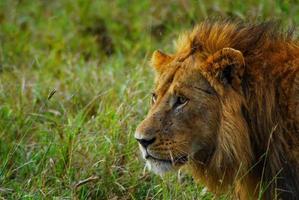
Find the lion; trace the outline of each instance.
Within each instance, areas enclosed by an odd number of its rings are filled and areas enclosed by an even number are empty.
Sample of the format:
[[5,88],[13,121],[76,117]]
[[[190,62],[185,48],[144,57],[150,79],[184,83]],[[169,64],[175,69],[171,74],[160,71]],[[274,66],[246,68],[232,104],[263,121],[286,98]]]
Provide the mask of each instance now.
[[152,95],[152,104],[147,116],[136,129],[135,136],[138,142],[142,156],[146,161],[146,165],[158,175],[173,170],[177,170],[184,166],[189,169],[194,178],[205,185],[210,191],[217,195],[230,193],[234,199],[299,199],[299,43],[290,31],[283,31],[276,22],[266,22],[257,24],[229,21],[205,21],[194,27],[192,31],[184,33],[178,40],[175,53],[168,55],[158,50],[153,53],[151,62],[156,72],[155,86]]

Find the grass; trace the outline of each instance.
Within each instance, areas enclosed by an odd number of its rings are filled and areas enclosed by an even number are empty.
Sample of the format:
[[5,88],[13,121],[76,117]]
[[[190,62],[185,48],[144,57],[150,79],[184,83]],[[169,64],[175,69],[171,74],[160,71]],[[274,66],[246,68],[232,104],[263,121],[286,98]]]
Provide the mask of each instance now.
[[[212,199],[213,195],[205,191],[202,186],[195,184],[190,176],[186,175],[179,181],[176,174],[169,174],[162,179],[144,170],[133,136],[135,128],[145,115],[149,106],[149,94],[152,87],[153,73],[148,64],[149,58],[154,49],[162,49],[168,52],[172,51],[172,42],[182,30],[190,29],[195,23],[208,17],[230,17],[253,21],[259,21],[267,19],[279,19],[286,25],[299,24],[299,6],[297,1],[252,0],[248,1],[208,1],[182,0],[178,1],[122,0],[104,0],[100,1],[84,0],[47,1],[39,0],[1,0],[0,5],[0,199],[185,199]],[[92,180],[85,183],[84,180],[91,177]]]

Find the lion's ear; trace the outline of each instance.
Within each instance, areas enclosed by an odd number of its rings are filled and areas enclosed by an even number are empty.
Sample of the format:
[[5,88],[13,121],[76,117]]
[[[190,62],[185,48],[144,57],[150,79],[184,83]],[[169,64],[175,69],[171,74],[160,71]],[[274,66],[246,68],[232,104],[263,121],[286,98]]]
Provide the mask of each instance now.
[[241,52],[232,48],[224,48],[211,55],[207,60],[209,71],[220,83],[222,83],[225,87],[229,85],[235,89],[239,89],[241,83],[245,68],[245,63],[243,55]]
[[158,50],[157,50],[155,51],[154,52],[152,56],[151,61],[151,62],[156,71],[160,73],[163,71],[163,67],[171,61],[171,56],[168,55]]

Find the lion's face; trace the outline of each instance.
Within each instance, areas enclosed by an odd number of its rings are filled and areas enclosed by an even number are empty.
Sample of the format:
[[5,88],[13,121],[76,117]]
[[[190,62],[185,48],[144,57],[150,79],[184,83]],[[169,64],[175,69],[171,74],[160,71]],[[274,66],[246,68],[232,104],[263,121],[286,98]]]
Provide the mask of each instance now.
[[243,66],[244,62],[242,54],[238,51],[228,48],[224,48],[204,60],[201,56],[195,55],[188,56],[182,61],[174,56],[170,57],[158,51],[153,54],[152,62],[157,72],[155,88],[152,97],[152,105],[147,116],[138,127],[135,134],[137,140],[143,157],[146,161],[147,165],[155,172],[161,174],[172,169],[176,169],[181,166],[187,163],[209,167],[210,173],[218,174],[221,178],[222,171],[221,166],[228,167],[238,166],[243,161],[237,152],[243,151],[250,159],[250,153],[246,150],[249,145],[249,139],[247,134],[247,126],[241,111],[242,103],[242,95],[240,91],[240,80],[244,70]]
[[142,155],[150,169],[159,174],[178,167],[185,164],[189,161],[205,162],[207,158],[213,151],[215,147],[215,140],[218,127],[220,104],[216,93],[209,83],[201,74],[200,70],[196,67],[188,66],[188,61],[184,63],[172,63],[168,64],[168,69],[159,75],[156,82],[155,89],[152,95],[152,106],[147,116],[137,128],[135,137],[138,141]]

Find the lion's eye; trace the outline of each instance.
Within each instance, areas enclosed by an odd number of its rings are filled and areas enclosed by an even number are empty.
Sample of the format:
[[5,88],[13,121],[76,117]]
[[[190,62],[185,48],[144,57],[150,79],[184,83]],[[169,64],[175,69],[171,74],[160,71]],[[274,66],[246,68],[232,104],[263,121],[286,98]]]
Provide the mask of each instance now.
[[154,93],[152,93],[151,103],[154,104],[155,103],[157,99],[157,95]]
[[175,103],[174,107],[180,108],[187,104],[188,100],[186,97],[182,96],[178,96]]

